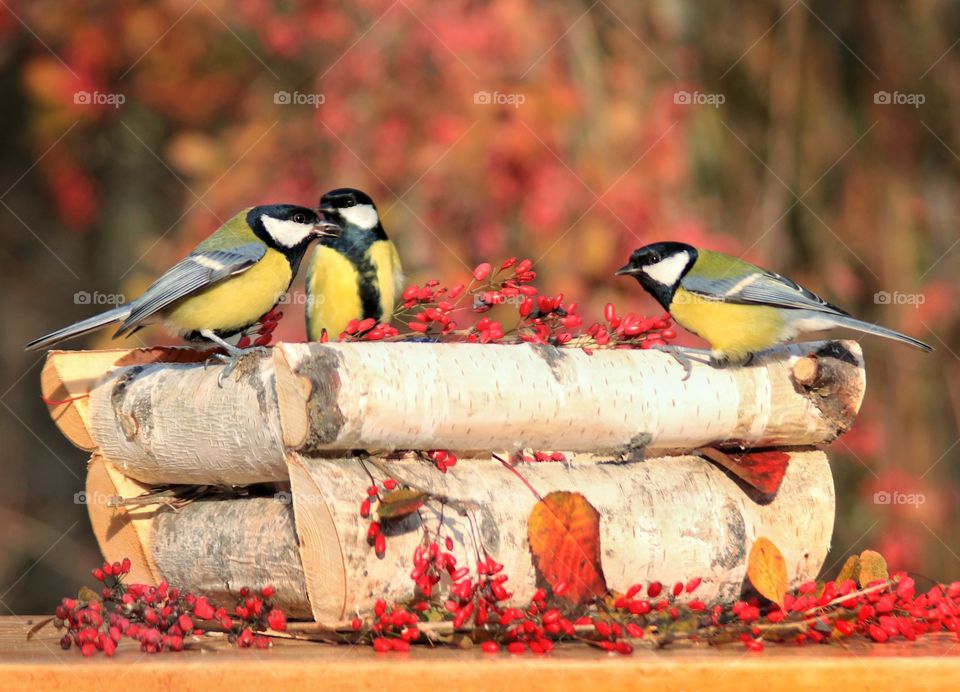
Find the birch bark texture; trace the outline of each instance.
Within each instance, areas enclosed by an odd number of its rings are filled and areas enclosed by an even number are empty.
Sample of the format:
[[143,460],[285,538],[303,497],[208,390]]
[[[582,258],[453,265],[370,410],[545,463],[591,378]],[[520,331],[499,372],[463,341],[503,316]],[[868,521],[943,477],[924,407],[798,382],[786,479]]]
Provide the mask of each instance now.
[[[289,457],[291,488],[266,497],[198,500],[176,510],[160,507],[118,509],[101,502],[90,507],[94,527],[106,558],[111,561],[132,557],[136,571],[227,602],[240,586],[275,585],[278,600],[288,612],[330,627],[342,626],[358,612],[370,612],[377,599],[404,601],[412,598],[411,557],[427,531],[452,537],[457,561],[475,573],[477,558],[486,550],[504,565],[511,605],[524,605],[542,582],[535,565],[528,536],[529,517],[539,498],[510,471],[491,458],[466,458],[442,475],[426,462],[410,459],[383,461],[393,477],[449,501],[428,500],[419,511],[403,519],[381,522],[387,537],[387,551],[381,559],[366,539],[370,520],[359,516],[359,502],[371,480],[385,478],[377,468],[354,457],[309,458],[293,453]],[[567,463],[522,464],[518,469],[541,496],[557,491],[579,492],[599,513],[600,561],[607,588],[624,593],[633,583],[657,579],[668,583],[703,577],[695,596],[704,600],[736,598],[742,588],[750,545],[761,535],[773,541],[785,556],[791,587],[816,577],[827,555],[834,522],[834,489],[826,455],[819,451],[793,451],[783,482],[774,498],[760,496],[711,463],[691,455],[665,456],[638,462],[614,462],[580,454]],[[98,457],[91,467],[89,492],[108,493],[111,487],[98,484],[110,476],[109,463]]]
[[271,358],[251,359],[219,386],[220,366],[154,363],[112,368],[95,382],[84,415],[92,444],[128,476],[144,483],[200,483],[234,485],[288,479],[284,453],[292,449],[307,456],[351,450],[451,449],[459,452],[532,449],[639,456],[646,450],[688,450],[703,446],[797,447],[828,443],[850,427],[864,395],[865,377],[859,345],[848,341],[793,345],[763,354],[752,367],[720,369],[694,362],[688,379],[674,356],[657,351],[556,349],[551,347],[402,343],[336,344],[278,344]]

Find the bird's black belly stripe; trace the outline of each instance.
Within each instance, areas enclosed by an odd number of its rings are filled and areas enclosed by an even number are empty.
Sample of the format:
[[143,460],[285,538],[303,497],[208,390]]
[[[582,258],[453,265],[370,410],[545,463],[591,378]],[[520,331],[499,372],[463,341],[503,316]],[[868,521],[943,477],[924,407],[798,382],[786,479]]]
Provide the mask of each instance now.
[[368,258],[364,257],[362,261],[355,264],[358,272],[359,292],[364,318],[373,318],[379,322],[382,318],[382,311],[381,298],[376,268]]

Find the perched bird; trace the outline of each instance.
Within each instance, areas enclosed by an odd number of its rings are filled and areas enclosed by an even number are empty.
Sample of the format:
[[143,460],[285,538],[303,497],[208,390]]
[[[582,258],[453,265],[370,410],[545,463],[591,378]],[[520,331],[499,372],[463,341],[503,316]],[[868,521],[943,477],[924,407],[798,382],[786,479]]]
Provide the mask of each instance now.
[[682,327],[710,342],[713,363],[740,365],[748,362],[754,353],[782,343],[801,333],[843,327],[900,341],[929,352],[934,349],[923,342],[890,329],[856,319],[785,277],[734,257],[676,242],[661,242],[642,247],[634,251],[626,265],[615,274],[633,276],[671,315]]
[[333,338],[341,334],[351,320],[372,318],[378,322],[389,322],[393,313],[395,302],[402,289],[404,279],[399,254],[383,228],[375,204],[367,194],[356,189],[340,188],[325,193],[320,200],[319,210],[326,220],[340,226],[339,236],[324,239],[318,244],[308,265],[306,281],[307,304],[306,309],[307,331],[310,341],[320,340],[324,331]]
[[189,341],[210,341],[224,348],[232,358],[244,352],[223,340],[255,324],[274,307],[290,286],[308,246],[314,239],[331,237],[339,233],[339,226],[321,219],[317,212],[309,208],[288,204],[251,207],[242,211],[228,221],[152,284],[141,296],[130,302],[63,328],[27,344],[27,350],[36,350],[119,322],[115,337],[129,335],[147,325],[161,320],[170,331]]

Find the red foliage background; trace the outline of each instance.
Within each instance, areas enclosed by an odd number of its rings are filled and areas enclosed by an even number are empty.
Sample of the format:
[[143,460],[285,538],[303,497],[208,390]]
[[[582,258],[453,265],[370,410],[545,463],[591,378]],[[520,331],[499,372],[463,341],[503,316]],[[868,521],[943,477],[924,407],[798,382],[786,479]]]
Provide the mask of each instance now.
[[[520,255],[536,259],[544,289],[579,299],[589,319],[608,301],[646,313],[657,309],[632,282],[611,277],[633,247],[669,237],[739,254],[792,276],[857,314],[919,336],[938,347],[931,357],[876,339],[865,339],[871,387],[858,426],[832,449],[839,501],[833,566],[869,545],[884,552],[893,569],[910,569],[946,581],[960,573],[956,460],[960,457],[960,369],[955,274],[960,269],[957,123],[960,9],[946,2],[841,7],[829,2],[770,4],[589,2],[362,0],[346,5],[298,0],[174,0],[101,3],[8,0],[0,9],[0,119],[5,135],[0,146],[0,261],[5,291],[0,427],[4,439],[0,602],[17,613],[49,609],[51,594],[69,592],[96,558],[83,507],[71,501],[83,475],[82,455],[61,441],[37,396],[38,357],[20,352],[25,340],[105,306],[117,291],[132,296],[239,208],[262,202],[314,203],[323,190],[348,184],[367,190],[377,199],[413,282],[433,278],[455,284],[476,262]],[[278,336],[303,338],[300,305],[290,305]],[[147,343],[166,338],[159,332],[144,332]]]

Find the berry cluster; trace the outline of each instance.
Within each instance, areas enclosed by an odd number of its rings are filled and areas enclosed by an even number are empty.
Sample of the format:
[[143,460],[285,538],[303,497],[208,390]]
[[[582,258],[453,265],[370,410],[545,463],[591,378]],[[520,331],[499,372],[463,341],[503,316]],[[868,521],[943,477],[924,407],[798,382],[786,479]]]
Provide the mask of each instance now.
[[273,333],[283,316],[283,312],[276,306],[265,315],[254,325],[244,332],[237,343],[237,348],[259,347],[269,345],[273,337]]
[[[880,643],[899,637],[911,641],[928,632],[949,631],[960,634],[960,581],[948,585],[936,584],[919,594],[914,579],[902,573],[858,587],[853,579],[827,583],[806,582],[785,597],[783,607],[757,596],[731,603],[710,604],[692,597],[703,581],[697,577],[668,587],[658,581],[632,585],[624,594],[613,594],[590,605],[577,616],[575,607],[563,598],[569,586],[561,582],[552,589],[538,588],[527,607],[507,607],[509,597],[503,566],[483,551],[474,577],[466,567],[458,565],[449,536],[442,546],[438,540],[425,540],[413,553],[414,597],[409,604],[389,604],[378,600],[373,618],[356,617],[352,629],[379,651],[406,650],[415,641],[452,642],[454,635],[479,643],[484,652],[549,653],[557,641],[577,641],[611,652],[630,654],[638,640],[647,637],[655,647],[687,641],[714,644],[740,642],[748,651],[762,651],[765,642],[826,643],[858,635]],[[436,586],[446,577],[451,585],[444,596],[438,593]]]
[[454,453],[448,450],[432,450],[425,453],[425,457],[436,466],[441,473],[446,473],[448,469],[456,465],[458,458]]
[[[384,558],[386,550],[386,537],[382,530],[381,522],[373,519],[368,528],[367,539],[369,544],[373,546],[379,558]],[[360,517],[366,519],[371,518],[374,506],[381,501],[381,488],[376,482],[367,488],[366,495],[360,504]],[[388,492],[397,489],[397,481],[393,479],[388,479],[382,482],[382,490]]]
[[130,559],[108,564],[93,570],[93,577],[103,585],[99,594],[86,589],[79,599],[64,598],[57,608],[53,622],[58,629],[67,629],[60,642],[62,648],[68,649],[75,645],[87,657],[99,651],[113,657],[121,638],[126,637],[139,642],[141,650],[147,653],[184,650],[185,638],[213,629],[229,632],[231,641],[241,648],[253,647],[266,648],[270,646],[270,638],[255,633],[267,630],[284,631],[288,625],[284,613],[269,602],[275,592],[272,586],[265,586],[258,594],[246,588],[240,589],[240,600],[231,614],[224,607],[215,607],[204,597],[198,597],[162,582],[157,586],[124,583],[124,577],[130,572]]
[[[405,323],[410,333],[402,334],[393,326],[370,319],[351,321],[339,337],[340,341],[361,341],[398,340],[429,337],[435,340],[488,344],[532,343],[585,348],[646,348],[665,344],[676,336],[668,314],[654,319],[629,314],[619,317],[611,304],[607,306],[604,322],[595,322],[583,332],[584,319],[579,315],[577,302],[566,302],[562,293],[554,296],[543,295],[532,283],[538,278],[530,259],[509,258],[497,267],[485,262],[477,266],[468,285],[461,283],[449,288],[434,279],[405,289],[394,315],[395,323]],[[513,326],[505,326],[504,321],[482,314],[501,306],[515,307]]]

